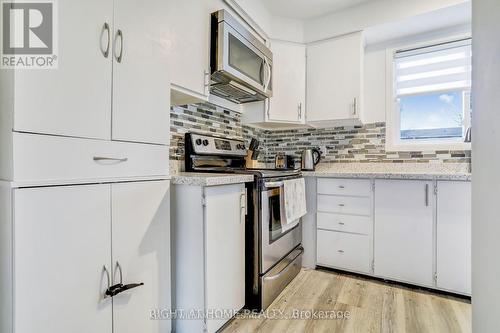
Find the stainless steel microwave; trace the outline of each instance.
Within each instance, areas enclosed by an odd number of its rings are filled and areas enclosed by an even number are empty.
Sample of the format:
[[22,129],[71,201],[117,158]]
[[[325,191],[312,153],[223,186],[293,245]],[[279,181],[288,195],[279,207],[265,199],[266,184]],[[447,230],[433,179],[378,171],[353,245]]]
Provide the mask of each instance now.
[[264,100],[272,96],[272,80],[273,58],[271,50],[225,10],[220,10],[211,14],[211,35],[210,56],[211,78],[211,93],[237,103],[244,103]]

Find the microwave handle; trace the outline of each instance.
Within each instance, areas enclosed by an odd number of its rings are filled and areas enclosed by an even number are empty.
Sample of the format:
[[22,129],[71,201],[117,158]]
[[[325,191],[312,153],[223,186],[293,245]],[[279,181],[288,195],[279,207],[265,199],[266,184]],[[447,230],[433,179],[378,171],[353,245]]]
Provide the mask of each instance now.
[[259,76],[262,82],[265,84],[265,79],[266,81],[265,74],[265,58],[264,60],[260,65],[260,69]]
[[271,67],[269,63],[268,62],[267,58],[265,58],[264,63],[266,66],[268,72],[266,78],[266,82],[264,86],[264,91],[266,91],[268,90],[271,79]]

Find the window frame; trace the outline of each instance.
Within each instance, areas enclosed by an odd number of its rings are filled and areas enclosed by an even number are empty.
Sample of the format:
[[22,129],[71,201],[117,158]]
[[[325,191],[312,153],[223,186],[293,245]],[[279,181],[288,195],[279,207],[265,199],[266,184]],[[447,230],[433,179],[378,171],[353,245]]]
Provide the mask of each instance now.
[[[438,44],[452,42],[460,39],[471,38],[471,34],[462,34],[439,39],[433,39],[423,42],[400,45],[386,49],[386,139],[385,141],[386,151],[424,151],[447,150],[471,150],[471,144],[457,138],[425,139],[412,139],[402,140],[400,137],[400,109],[396,93],[395,60],[395,55],[397,51],[416,48],[429,47]],[[469,110],[464,117],[464,128],[470,127],[470,113],[471,107],[470,102],[470,98],[465,98],[463,106],[465,110]],[[459,88],[452,91],[464,91]]]

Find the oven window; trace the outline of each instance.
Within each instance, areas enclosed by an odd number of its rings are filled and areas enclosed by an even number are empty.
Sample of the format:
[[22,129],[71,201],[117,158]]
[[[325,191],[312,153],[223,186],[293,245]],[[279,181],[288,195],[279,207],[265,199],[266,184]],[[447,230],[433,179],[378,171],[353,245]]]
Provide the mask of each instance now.
[[241,72],[253,80],[263,85],[263,77],[261,73],[263,66],[263,59],[243,43],[237,38],[230,33],[229,34],[229,65],[234,68]]
[[269,191],[269,238],[270,242],[277,240],[282,234],[281,223],[280,200],[280,192],[278,187]]
[[269,232],[269,243],[272,243],[287,234],[296,228],[290,229],[283,233],[281,221],[281,206],[280,187],[268,190],[269,218],[268,224]]

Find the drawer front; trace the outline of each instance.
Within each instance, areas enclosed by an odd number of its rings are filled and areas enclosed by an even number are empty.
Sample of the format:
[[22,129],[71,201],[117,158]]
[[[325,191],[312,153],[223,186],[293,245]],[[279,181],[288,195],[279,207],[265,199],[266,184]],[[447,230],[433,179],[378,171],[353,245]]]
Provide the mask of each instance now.
[[371,196],[371,180],[349,179],[340,179],[322,178],[318,178],[317,182],[317,190],[318,194],[348,195],[355,196]]
[[168,146],[142,144],[51,136],[20,133],[14,133],[14,182],[33,182],[50,183],[93,180],[106,178],[145,177],[157,176],[163,177],[168,175],[169,167],[169,150]]
[[371,234],[371,227],[372,221],[371,217],[338,214],[334,213],[327,213],[317,212],[317,228],[322,229],[363,234]]
[[371,199],[368,197],[352,197],[342,196],[322,195],[318,195],[317,200],[317,208],[319,212],[325,212],[345,214],[353,214],[369,216],[371,215]]
[[370,272],[370,244],[369,237],[364,235],[359,235],[333,231],[317,230],[317,264],[334,267],[342,269],[368,273]]

